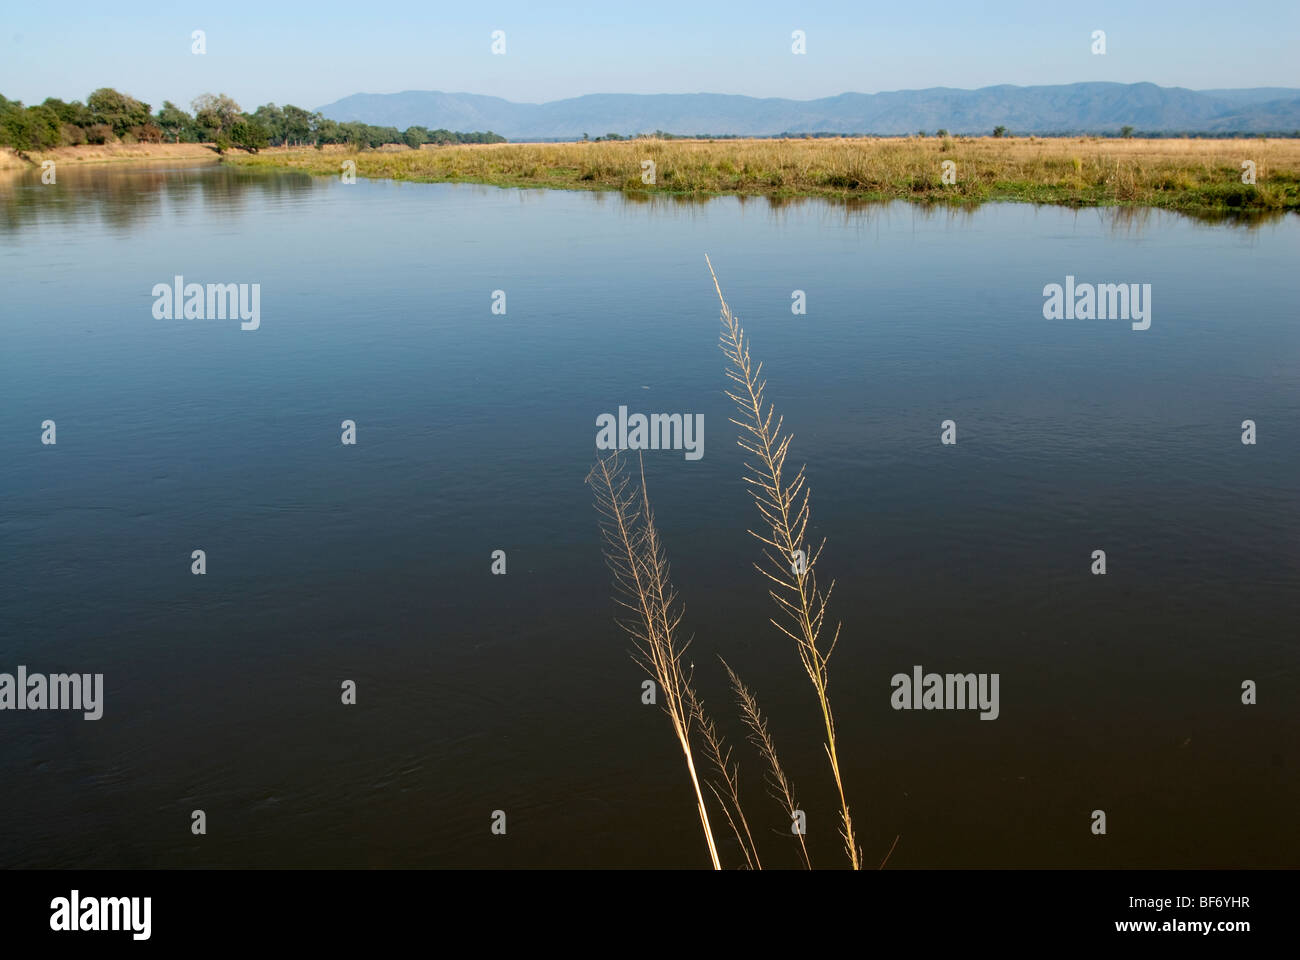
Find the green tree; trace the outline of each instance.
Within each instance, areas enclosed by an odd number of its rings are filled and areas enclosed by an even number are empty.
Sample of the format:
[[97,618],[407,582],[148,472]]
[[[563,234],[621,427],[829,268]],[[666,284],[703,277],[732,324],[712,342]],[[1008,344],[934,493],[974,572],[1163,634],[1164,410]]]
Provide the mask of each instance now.
[[268,145],[269,137],[265,128],[253,118],[244,116],[232,122],[229,132],[229,140],[232,145],[255,154],[260,149]]
[[57,112],[45,106],[24,108],[20,101],[5,101],[0,106],[0,144],[8,145],[18,152],[47,149],[58,145],[63,141],[61,125]]
[[369,146],[376,147],[387,144],[399,144],[403,142],[402,136],[398,129],[391,126],[381,127],[369,126]]
[[317,146],[342,142],[342,134],[338,122],[324,118],[320,114],[315,114],[313,123],[315,140]]
[[366,125],[359,122],[354,121],[339,124],[339,142],[359,147],[366,144],[367,138]]
[[165,100],[154,121],[165,137],[175,143],[180,143],[182,136],[193,134],[194,120],[188,113],[177,107],[170,101]]
[[310,142],[314,139],[313,130],[314,126],[312,113],[302,108],[287,104],[283,109],[284,121],[284,135],[287,143],[300,144]]
[[191,105],[195,112],[195,122],[205,136],[215,141],[228,140],[231,129],[236,121],[240,119],[242,110],[238,103],[224,94],[215,95],[206,92],[195,98]]
[[1006,127],[998,124],[993,131],[992,136],[996,138],[1001,138],[1007,136],[1008,132]]
[[252,115],[252,119],[264,129],[270,143],[278,145],[284,143],[286,139],[284,111],[272,102],[259,107]]
[[58,117],[61,123],[72,124],[79,126],[86,126],[94,122],[88,109],[79,101],[74,101],[67,103],[57,98],[48,98],[40,105],[53,111]]
[[1125,125],[1121,127],[1120,136],[1124,138],[1132,138],[1134,131],[1134,127],[1130,125]]
[[150,122],[151,114],[150,106],[112,88],[99,88],[87,98],[87,107],[91,115],[91,122],[108,125],[115,136],[121,137],[133,128]]
[[35,144],[31,120],[21,102],[5,100],[0,107],[0,144],[8,146],[21,153],[35,148]]

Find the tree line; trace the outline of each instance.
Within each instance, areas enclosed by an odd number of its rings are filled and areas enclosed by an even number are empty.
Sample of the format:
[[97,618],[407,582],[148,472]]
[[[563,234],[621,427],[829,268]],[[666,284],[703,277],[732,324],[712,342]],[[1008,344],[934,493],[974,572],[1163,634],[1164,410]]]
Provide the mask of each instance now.
[[345,144],[373,148],[388,144],[403,144],[418,149],[422,144],[483,143],[505,142],[505,138],[489,131],[466,133],[412,126],[403,131],[356,122],[338,122],[298,106],[268,103],[249,113],[226,94],[202,94],[191,102],[192,114],[166,100],[155,114],[148,104],[108,87],[93,91],[84,102],[48,98],[39,105],[27,106],[0,95],[0,144],[22,152],[70,145],[118,143],[213,143],[219,151],[235,148],[255,152],[264,146]]

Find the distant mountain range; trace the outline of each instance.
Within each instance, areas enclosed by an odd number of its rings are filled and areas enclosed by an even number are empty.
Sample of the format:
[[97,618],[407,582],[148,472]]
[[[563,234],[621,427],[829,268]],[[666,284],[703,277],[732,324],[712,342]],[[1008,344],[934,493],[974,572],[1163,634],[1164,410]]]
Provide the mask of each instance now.
[[999,124],[1014,134],[1113,133],[1128,125],[1143,133],[1204,132],[1289,133],[1300,129],[1300,88],[1194,90],[1143,83],[1088,82],[1064,85],[1023,87],[1002,85],[970,90],[943,88],[870,94],[849,93],[810,101],[714,94],[595,94],[533,105],[473,94],[417,91],[388,94],[355,94],[319,108],[326,118],[405,128],[414,125],[460,131],[492,131],[513,140],[594,138],[612,132],[624,135],[662,131],[681,135],[704,134],[752,136],[818,132],[898,135],[943,128],[955,134],[986,134]]

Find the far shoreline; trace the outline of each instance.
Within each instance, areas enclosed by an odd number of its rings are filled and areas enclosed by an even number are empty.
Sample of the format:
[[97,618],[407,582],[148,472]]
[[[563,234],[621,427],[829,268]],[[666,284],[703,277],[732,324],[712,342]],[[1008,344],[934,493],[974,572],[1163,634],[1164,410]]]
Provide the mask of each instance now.
[[0,148],[0,172],[18,172],[40,167],[43,162],[53,160],[56,165],[75,164],[139,163],[162,160],[206,160],[219,163],[221,157],[214,145],[202,143],[142,143],[134,144],[112,143],[114,144],[65,146],[42,150],[25,151],[21,154],[11,148]]
[[1170,210],[1210,218],[1300,213],[1300,139],[1151,139],[1086,136],[1050,138],[916,136],[889,138],[685,139],[431,145],[415,148],[395,144],[364,150],[348,145],[270,147],[251,153],[199,143],[81,145],[20,154],[0,150],[0,172],[29,170],[51,159],[57,164],[145,163],[159,161],[206,161],[253,169],[294,170],[318,176],[339,176],[346,161],[353,161],[357,177],[417,182],[473,183],[500,187],[622,192],[630,197],[766,197],[775,202],[807,198],[871,202],[898,200],[951,205],[975,205],[987,202],[1022,202],[1076,207],[1140,207]]
[[1300,139],[1125,138],[1085,136],[1051,138],[928,136],[888,138],[666,139],[426,146],[419,150],[396,146],[361,151],[347,146],[269,148],[255,154],[226,154],[223,161],[244,167],[300,170],[311,174],[339,176],[344,160],[353,160],[357,177],[425,182],[465,182],[507,187],[619,191],[632,198],[659,195],[670,197],[753,196],[779,201],[814,197],[845,201],[907,201],[968,206],[987,202],[1021,202],[1080,207],[1151,207],[1206,217],[1275,215],[1300,211]]

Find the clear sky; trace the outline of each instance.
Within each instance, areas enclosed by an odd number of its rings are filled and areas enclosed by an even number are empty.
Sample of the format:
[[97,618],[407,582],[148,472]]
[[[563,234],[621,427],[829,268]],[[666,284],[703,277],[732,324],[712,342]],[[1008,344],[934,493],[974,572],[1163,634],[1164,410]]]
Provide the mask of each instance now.
[[[164,98],[185,106],[200,92],[227,92],[247,108],[270,101],[313,108],[356,92],[384,93],[411,89],[479,93],[533,103],[590,93],[665,93],[712,92],[811,99],[851,91],[867,93],[938,86],[970,88],[1001,83],[1025,85],[1107,80],[1194,88],[1300,86],[1300,0],[1091,0],[1087,3],[954,0],[711,3],[668,0],[549,3],[543,2],[293,2],[229,0],[199,5],[85,2],[49,3],[8,1],[0,29],[0,94],[32,104],[50,96],[82,100],[96,86],[113,86],[159,107]],[[1106,30],[1107,55],[1091,54],[1091,33]],[[191,54],[191,32],[206,31],[207,54]],[[791,54],[791,32],[806,32],[807,54]],[[490,53],[493,30],[506,33],[506,55]]]

